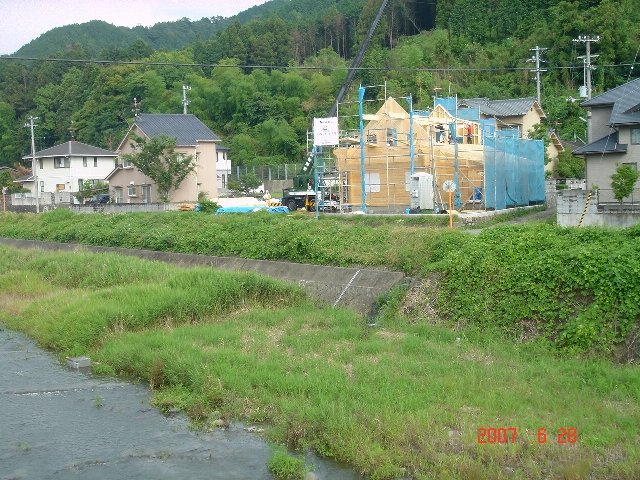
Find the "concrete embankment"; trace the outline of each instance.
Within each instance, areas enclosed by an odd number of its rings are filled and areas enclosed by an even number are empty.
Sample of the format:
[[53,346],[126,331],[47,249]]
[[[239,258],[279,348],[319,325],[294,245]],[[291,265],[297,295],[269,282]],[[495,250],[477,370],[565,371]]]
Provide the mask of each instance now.
[[181,267],[201,266],[230,271],[251,271],[303,286],[310,295],[333,306],[350,308],[364,314],[371,313],[377,297],[387,292],[393,287],[404,281],[404,273],[382,270],[323,266],[277,261],[254,260],[231,257],[222,257],[107,247],[13,239],[0,239],[0,243],[18,248],[39,248],[44,250],[83,251],[98,253],[114,253],[174,264]]

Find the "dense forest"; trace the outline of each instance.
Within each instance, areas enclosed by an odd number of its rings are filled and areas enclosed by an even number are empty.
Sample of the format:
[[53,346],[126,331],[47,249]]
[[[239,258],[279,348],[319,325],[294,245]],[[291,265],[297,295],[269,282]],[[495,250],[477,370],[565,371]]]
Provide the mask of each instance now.
[[[12,166],[30,151],[29,130],[23,127],[28,116],[38,116],[35,141],[37,150],[69,140],[73,134],[77,140],[115,150],[134,117],[134,98],[144,113],[178,113],[182,111],[182,85],[189,85],[189,112],[196,115],[224,140],[235,165],[298,163],[306,151],[306,135],[314,117],[325,116],[382,1],[378,0],[273,0],[228,19],[213,17],[193,22],[187,19],[151,27],[123,28],[97,21],[54,29],[11,56],[0,57],[0,165]],[[597,55],[592,72],[594,95],[636,77],[640,39],[640,0],[440,0],[434,3],[415,0],[390,0],[353,85],[378,85],[366,91],[375,99],[384,92],[396,96],[412,95],[415,110],[431,108],[434,95],[502,99],[536,95],[536,83],[532,81],[531,48],[544,47],[541,97],[548,124],[565,140],[584,138],[584,112],[575,100],[584,81],[584,43],[574,41],[581,35],[599,36],[599,41],[591,44],[591,53]],[[61,45],[55,53],[45,51],[57,42]]]

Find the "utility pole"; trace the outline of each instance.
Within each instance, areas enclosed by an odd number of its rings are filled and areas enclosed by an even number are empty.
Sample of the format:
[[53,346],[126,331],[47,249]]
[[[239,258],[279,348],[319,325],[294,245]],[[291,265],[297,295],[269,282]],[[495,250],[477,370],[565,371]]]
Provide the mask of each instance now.
[[535,52],[535,56],[531,58],[526,60],[526,62],[535,62],[536,68],[529,71],[536,73],[537,93],[537,102],[541,107],[541,85],[540,72],[545,72],[548,70],[540,68],[540,62],[546,62],[543,60],[541,60],[540,56],[541,52],[548,50],[548,48],[542,48],[537,46],[528,50]]
[[[579,35],[578,39],[573,39],[574,42],[586,43],[586,56],[584,58],[584,78],[587,100],[591,99],[592,94],[591,77],[591,71],[596,68],[592,66],[591,61],[592,57],[597,59],[598,55],[591,55],[591,43],[600,41],[600,36],[591,37],[587,35]],[[592,137],[591,109],[587,109],[587,138],[585,139],[588,143]]]
[[32,165],[35,196],[36,208],[36,213],[39,213],[39,188],[37,176],[37,172],[35,156],[35,150],[34,127],[38,125],[34,125],[34,120],[36,120],[40,117],[29,116],[29,123],[25,124],[25,127],[30,127],[31,141]]
[[586,44],[585,71],[585,84],[587,99],[591,99],[591,71],[595,69],[595,67],[592,67],[591,60],[592,58],[596,58],[600,55],[591,55],[591,51],[590,49],[591,43],[600,41],[600,36],[590,37],[587,35],[580,35],[577,39],[573,39],[573,42],[578,42]]
[[182,87],[183,93],[183,99],[182,104],[183,102],[183,114],[187,115],[187,106],[191,103],[188,99],[187,101],[186,93],[189,89],[190,91],[192,87],[183,85]]
[[140,107],[142,106],[142,103],[137,101],[137,99],[138,98],[134,97],[134,103],[129,105],[132,106],[133,106],[132,111],[134,114],[136,120],[138,119],[140,111]]

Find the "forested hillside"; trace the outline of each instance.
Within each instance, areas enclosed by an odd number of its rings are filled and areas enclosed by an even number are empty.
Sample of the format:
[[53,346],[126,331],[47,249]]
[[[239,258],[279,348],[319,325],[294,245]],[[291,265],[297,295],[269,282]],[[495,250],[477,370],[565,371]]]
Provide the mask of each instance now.
[[[69,140],[72,132],[79,141],[115,150],[132,120],[134,97],[146,113],[181,113],[182,85],[191,85],[189,112],[198,116],[230,146],[233,164],[251,165],[300,162],[306,148],[306,134],[314,116],[326,116],[354,56],[379,7],[381,0],[273,0],[229,19],[211,18],[193,22],[186,19],[149,28],[123,29],[97,21],[56,29],[47,34],[62,36],[65,47],[53,55],[29,55],[43,60],[29,61],[0,56],[0,165],[12,166],[30,150],[29,131],[23,127],[27,116],[37,115],[36,150]],[[583,0],[572,2],[553,0],[438,0],[436,5],[408,0],[390,0],[353,85],[385,85],[388,96],[413,95],[414,109],[432,108],[435,92],[464,98],[484,96],[497,99],[536,95],[530,59],[536,46],[547,49],[543,51],[542,101],[550,126],[568,141],[584,136],[584,112],[573,99],[584,81],[584,44],[573,41],[583,34],[601,37],[591,45],[592,54],[598,55],[593,73],[594,95],[637,76],[638,49],[640,45],[640,0]],[[372,89],[367,94],[378,97],[382,92]]]

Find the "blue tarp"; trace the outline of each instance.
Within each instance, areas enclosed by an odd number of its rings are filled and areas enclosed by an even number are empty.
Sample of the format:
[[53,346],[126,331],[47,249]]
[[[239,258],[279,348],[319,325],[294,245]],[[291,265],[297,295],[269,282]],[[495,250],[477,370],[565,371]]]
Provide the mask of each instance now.
[[544,168],[544,144],[542,140],[530,140],[514,138],[507,135],[500,135],[496,136],[486,136],[484,145],[485,175],[485,208],[503,209],[515,206],[539,205],[544,203],[545,199]]
[[289,213],[289,209],[285,206],[276,206],[272,207],[262,206],[257,206],[248,206],[226,207],[219,208],[215,213],[247,213],[261,211],[267,211],[270,213]]

